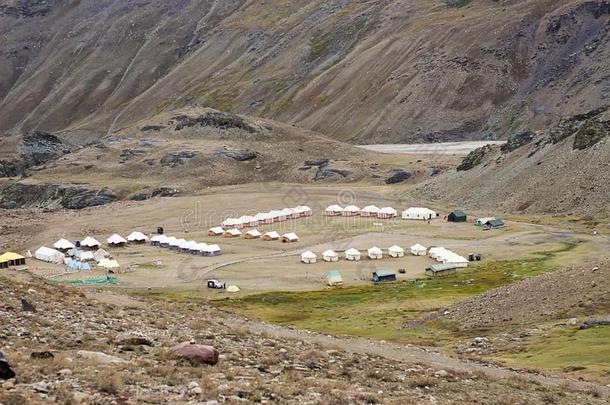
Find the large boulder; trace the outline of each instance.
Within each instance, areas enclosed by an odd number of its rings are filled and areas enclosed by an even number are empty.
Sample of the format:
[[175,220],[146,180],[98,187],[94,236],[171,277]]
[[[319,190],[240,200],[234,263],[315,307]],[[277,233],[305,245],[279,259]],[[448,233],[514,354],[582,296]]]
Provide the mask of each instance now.
[[256,132],[255,128],[250,125],[242,118],[234,114],[222,112],[210,112],[196,117],[192,117],[184,115],[173,117],[173,119],[176,123],[175,131],[179,131],[187,127],[200,126],[209,126],[225,130],[232,128],[240,129],[250,133]]
[[63,208],[68,209],[81,209],[86,207],[97,206],[107,204],[117,200],[118,198],[114,192],[108,188],[104,188],[97,190],[88,188],[83,186],[51,184],[31,184],[15,183],[7,186],[0,190],[0,208],[32,208],[55,209]]
[[247,148],[241,149],[234,149],[222,148],[215,152],[216,156],[228,157],[238,161],[247,161],[255,159],[257,156],[257,152]]
[[501,151],[507,153],[515,150],[532,142],[536,136],[536,134],[532,132],[528,131],[524,131],[512,135],[508,138],[507,142],[501,146]]
[[10,365],[2,352],[0,352],[0,379],[6,380],[14,378],[16,374],[15,373],[11,368]]
[[160,161],[161,165],[165,167],[169,167],[174,168],[185,164],[187,160],[192,158],[196,156],[197,152],[195,151],[182,151],[178,152],[172,152],[162,157]]
[[586,122],[576,131],[573,146],[573,150],[581,150],[589,148],[600,141],[607,136],[610,131],[610,123],[603,123],[598,120],[590,120]]
[[76,353],[80,357],[91,361],[98,364],[124,364],[129,362],[119,357],[106,354],[107,353],[93,351],[81,350]]
[[457,171],[464,171],[469,170],[482,163],[485,156],[491,149],[490,145],[486,145],[476,149],[470,152],[463,160],[459,166],[457,166]]
[[41,131],[36,131],[25,135],[22,140],[21,147],[21,156],[28,166],[35,166],[43,164],[50,161],[55,160],[71,151],[71,147],[55,135]]
[[213,346],[196,344],[189,342],[184,342],[174,346],[170,351],[177,357],[185,359],[195,364],[205,364],[214,365],[218,363],[219,357],[219,353]]
[[385,181],[386,184],[394,184],[402,182],[412,177],[412,174],[403,170],[395,170],[393,174],[388,178]]

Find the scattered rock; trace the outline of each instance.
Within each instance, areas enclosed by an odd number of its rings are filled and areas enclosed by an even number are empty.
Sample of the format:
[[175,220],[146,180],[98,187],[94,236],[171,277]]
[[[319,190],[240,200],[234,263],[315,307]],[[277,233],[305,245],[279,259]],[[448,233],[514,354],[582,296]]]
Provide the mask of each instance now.
[[352,175],[352,172],[347,170],[333,169],[324,169],[320,168],[317,172],[314,178],[315,181],[328,180],[340,180],[348,177]]
[[240,117],[231,113],[219,112],[209,112],[198,117],[191,117],[184,115],[173,117],[173,120],[177,123],[175,128],[176,132],[188,127],[192,127],[197,125],[204,126],[210,126],[222,129],[226,129],[235,128],[243,130],[250,133],[256,132],[255,128],[251,126]]
[[197,155],[197,152],[193,151],[181,151],[179,152],[172,152],[168,154],[161,158],[160,162],[162,166],[174,168],[185,164],[187,159],[191,159]]
[[54,358],[54,356],[51,352],[47,351],[41,351],[39,352],[32,352],[30,356],[33,359],[50,359]]
[[306,160],[304,163],[305,166],[317,166],[319,167],[323,166],[327,166],[329,163],[329,159],[323,158],[319,159],[311,160]]
[[601,122],[597,120],[590,120],[586,122],[576,131],[573,146],[573,150],[581,150],[586,149],[594,145],[606,137],[607,137],[610,131],[610,125]]
[[104,352],[97,352],[91,351],[81,350],[76,353],[79,357],[87,359],[100,364],[121,364],[128,363],[127,361],[121,358],[103,353]]
[[22,306],[22,310],[28,312],[36,312],[36,310],[35,306],[30,303],[26,300],[22,298],[21,301]]
[[515,150],[530,143],[535,139],[536,135],[535,133],[528,131],[524,131],[512,135],[508,138],[507,142],[501,146],[501,152],[507,153]]
[[76,209],[107,204],[117,200],[118,198],[114,192],[106,187],[99,190],[94,190],[81,186],[77,186],[53,184],[32,184],[14,183],[0,190],[0,207],[11,209],[17,208],[70,209]]
[[156,197],[172,197],[179,194],[179,190],[172,188],[164,187],[160,187],[162,188],[157,188],[151,191],[143,191],[136,194],[131,197],[131,200],[136,201],[141,201]]
[[148,131],[158,132],[163,129],[165,128],[165,126],[159,125],[147,125],[149,126],[144,126],[140,128],[140,131],[143,132],[150,132]]
[[0,350],[0,379],[6,380],[14,378],[16,375],[14,371],[12,370],[10,365],[4,354]]
[[610,317],[606,317],[602,318],[594,318],[585,320],[579,327],[579,329],[584,330],[582,329],[587,329],[594,326],[605,326],[610,325]]
[[393,175],[392,175],[384,181],[387,184],[394,184],[402,182],[412,177],[412,174],[403,170],[396,170]]
[[130,338],[126,338],[119,341],[119,344],[125,346],[146,346],[153,347],[154,345],[153,341],[149,339],[142,337],[128,337]]
[[482,163],[483,159],[487,153],[491,151],[491,147],[488,145],[484,146],[476,149],[470,152],[463,160],[459,166],[456,167],[457,171],[465,171],[469,170]]
[[72,375],[72,371],[69,369],[65,368],[58,371],[57,373],[59,376],[66,377]]
[[37,382],[32,385],[33,390],[40,393],[48,393],[49,391],[49,384],[45,382]]
[[186,359],[195,364],[205,364],[214,365],[218,363],[219,357],[219,352],[212,346],[196,344],[189,342],[184,342],[175,346],[171,350],[171,352],[178,357]]
[[228,149],[227,147],[216,150],[215,155],[223,157],[228,157],[238,161],[247,161],[255,159],[257,156],[257,152],[246,148],[244,149]]

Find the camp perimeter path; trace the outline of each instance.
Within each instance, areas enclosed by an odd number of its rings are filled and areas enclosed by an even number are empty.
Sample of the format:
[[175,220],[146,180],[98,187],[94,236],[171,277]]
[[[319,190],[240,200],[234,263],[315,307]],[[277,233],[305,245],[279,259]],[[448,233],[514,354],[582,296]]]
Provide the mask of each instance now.
[[431,367],[453,371],[471,373],[475,374],[480,373],[495,379],[516,378],[525,378],[547,386],[568,386],[574,389],[583,391],[594,390],[605,398],[610,398],[610,387],[584,381],[565,378],[514,368],[507,368],[488,363],[466,360],[453,357],[425,348],[420,347],[354,337],[328,335],[310,331],[270,324],[237,316],[231,312],[223,311],[234,326],[239,326],[254,332],[275,337],[311,342],[327,348],[332,348],[353,353],[377,356],[391,360],[422,364]]

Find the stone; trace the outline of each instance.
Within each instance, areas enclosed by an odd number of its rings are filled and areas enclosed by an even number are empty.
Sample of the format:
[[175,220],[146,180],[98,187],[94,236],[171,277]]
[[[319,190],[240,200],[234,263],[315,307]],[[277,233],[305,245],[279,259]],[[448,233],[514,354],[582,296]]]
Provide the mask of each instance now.
[[213,346],[196,344],[189,342],[184,342],[172,347],[171,352],[177,357],[186,359],[195,364],[205,364],[214,365],[218,363],[219,357],[219,353]]
[[183,115],[173,117],[173,120],[177,123],[175,128],[176,132],[188,127],[198,126],[209,126],[225,130],[233,128],[240,129],[250,133],[256,132],[256,129],[250,125],[242,118],[234,114],[214,111],[195,117],[191,117]]
[[185,164],[188,159],[192,159],[197,155],[197,151],[181,151],[177,152],[173,152],[169,153],[161,158],[160,162],[161,166],[174,168]]
[[506,143],[501,146],[501,151],[505,153],[511,152],[517,149],[530,143],[535,139],[536,135],[535,133],[528,131],[524,131],[512,135],[508,138]]
[[64,368],[66,369],[62,369],[57,372],[58,375],[65,377],[72,375],[72,371],[70,369]]
[[26,300],[22,298],[21,301],[22,306],[22,310],[26,312],[36,312],[36,308],[30,303]]
[[576,326],[578,322],[577,318],[571,318],[567,321],[567,325],[572,326]]
[[81,350],[76,353],[79,357],[87,359],[100,364],[124,364],[129,362],[119,357],[114,356],[106,354],[102,352],[97,352],[91,351]]
[[247,148],[241,149],[229,149],[225,147],[216,150],[215,155],[223,157],[228,157],[241,162],[255,159],[258,155],[257,152]]
[[2,352],[0,350],[0,379],[8,380],[14,378],[16,375],[14,371],[12,370],[8,361]]
[[44,382],[37,382],[32,385],[33,390],[40,393],[48,393],[49,389],[49,387],[48,383]]
[[39,352],[32,352],[30,356],[33,359],[52,359],[55,357],[54,356],[51,352],[47,351],[41,351]]
[[394,184],[402,182],[412,177],[412,174],[403,170],[396,170],[390,177],[385,180],[386,185],[387,184]]
[[41,131],[35,131],[24,136],[21,143],[21,156],[28,166],[37,166],[57,159],[71,151],[70,146],[65,143],[55,135]]
[[154,342],[151,340],[144,337],[129,337],[119,341],[119,345],[130,346],[154,346]]
[[440,370],[436,372],[435,371],[434,375],[439,378],[446,378],[450,376],[450,374],[445,370]]

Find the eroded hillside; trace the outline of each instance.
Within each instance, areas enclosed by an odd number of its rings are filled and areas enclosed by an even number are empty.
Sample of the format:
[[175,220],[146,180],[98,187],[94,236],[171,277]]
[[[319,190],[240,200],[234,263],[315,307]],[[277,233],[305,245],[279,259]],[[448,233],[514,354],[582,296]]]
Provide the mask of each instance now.
[[366,143],[501,137],[526,125],[536,130],[562,116],[588,111],[610,102],[609,29],[610,4],[607,0],[415,1],[365,1],[361,0],[249,2],[245,0],[165,2],[159,0],[134,2],[118,0],[68,2],[5,0],[0,5],[0,132],[18,134],[36,129],[52,132],[68,128],[106,134],[166,110],[196,105],[266,117],[308,128],[339,139]]

